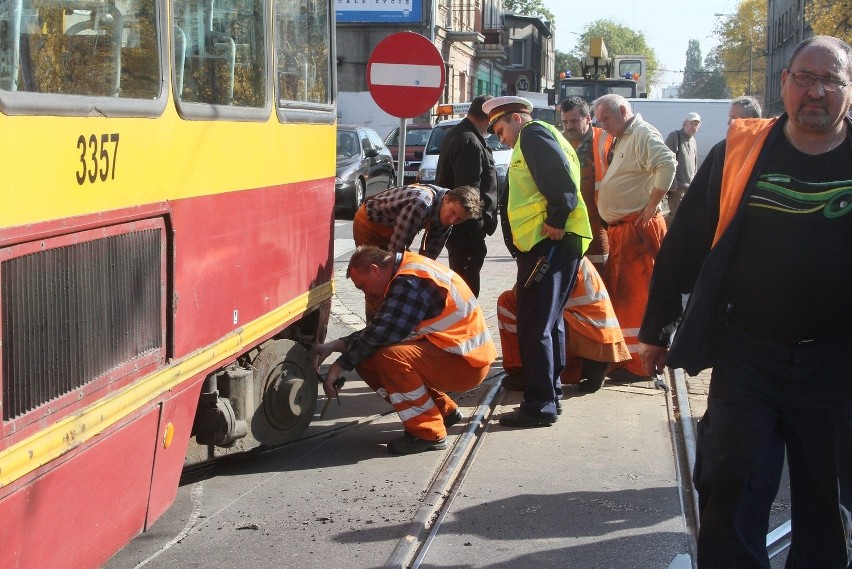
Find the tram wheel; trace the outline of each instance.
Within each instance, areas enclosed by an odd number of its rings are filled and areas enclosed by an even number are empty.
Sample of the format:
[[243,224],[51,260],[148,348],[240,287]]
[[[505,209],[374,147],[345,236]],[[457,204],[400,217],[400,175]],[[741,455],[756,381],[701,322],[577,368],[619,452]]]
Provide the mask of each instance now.
[[318,375],[312,366],[306,350],[300,345],[290,340],[276,340],[264,346],[253,362],[255,392],[259,403],[251,419],[251,436],[263,445],[272,446],[280,445],[298,439],[308,427],[315,412],[318,390]]

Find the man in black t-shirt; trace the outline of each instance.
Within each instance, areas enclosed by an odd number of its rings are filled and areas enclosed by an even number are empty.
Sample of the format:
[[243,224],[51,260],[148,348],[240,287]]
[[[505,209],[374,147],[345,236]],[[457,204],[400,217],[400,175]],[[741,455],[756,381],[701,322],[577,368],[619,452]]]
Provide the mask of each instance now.
[[[852,162],[852,123],[846,115],[852,99],[852,47],[837,38],[820,35],[800,43],[780,76],[786,113],[775,119],[738,119],[731,124],[726,140],[715,146],[697,173],[656,258],[647,307],[639,334],[641,359],[649,376],[666,366],[683,368],[691,374],[713,367],[706,414],[699,424],[694,480],[699,497],[698,567],[769,567],[766,544],[770,508],[779,485],[785,454],[791,482],[792,540],[786,566],[841,569],[852,567],[852,381],[847,356],[852,344]],[[692,293],[684,312],[681,294]]]

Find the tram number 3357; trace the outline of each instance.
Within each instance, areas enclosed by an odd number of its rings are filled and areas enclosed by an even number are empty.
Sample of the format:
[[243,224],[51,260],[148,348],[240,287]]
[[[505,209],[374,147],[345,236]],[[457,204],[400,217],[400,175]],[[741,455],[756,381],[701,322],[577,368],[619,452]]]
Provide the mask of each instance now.
[[79,157],[80,167],[76,172],[76,178],[79,185],[83,185],[87,181],[94,184],[99,178],[103,183],[108,179],[114,179],[119,139],[119,133],[101,134],[99,139],[95,133],[88,136],[80,135],[77,140],[77,148],[80,153]]

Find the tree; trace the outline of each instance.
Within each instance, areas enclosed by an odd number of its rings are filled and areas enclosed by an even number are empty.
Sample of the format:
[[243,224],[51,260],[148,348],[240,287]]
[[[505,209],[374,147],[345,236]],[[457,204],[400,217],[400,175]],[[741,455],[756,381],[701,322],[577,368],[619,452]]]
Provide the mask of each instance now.
[[513,13],[531,16],[537,16],[554,24],[554,16],[550,10],[544,5],[543,0],[504,0],[503,5],[505,10]]
[[648,87],[658,84],[662,75],[659,62],[655,52],[647,43],[644,34],[609,19],[601,19],[588,24],[580,35],[575,48],[570,54],[574,56],[578,62],[584,60],[588,54],[591,38],[602,37],[607,46],[610,56],[617,55],[637,54],[646,56],[648,64]]
[[731,93],[722,71],[721,66],[718,61],[713,58],[711,53],[705,60],[704,67],[704,75],[703,86],[697,97],[711,99],[722,99],[731,97]]
[[684,69],[684,75],[682,83],[679,89],[679,96],[682,98],[696,98],[704,79],[704,70],[702,65],[700,44],[697,39],[690,39],[686,53],[686,61]]
[[852,44],[852,0],[813,0],[807,2],[805,10],[806,19],[810,24],[815,34],[822,35],[831,35]]
[[730,95],[725,80],[716,61],[710,55],[702,65],[700,43],[695,39],[690,39],[686,54],[686,63],[684,69],[684,78],[678,93],[681,98],[696,98],[713,99],[726,98]]
[[574,55],[556,50],[555,53],[555,72],[557,80],[560,76],[560,73],[570,71],[571,75],[575,77],[578,76],[581,70],[580,62]]
[[743,94],[755,96],[759,100],[765,100],[765,72],[766,54],[763,48],[766,44],[767,3],[763,0],[741,0],[734,14],[723,16],[714,32],[720,42],[710,55],[721,64],[721,69],[730,90],[736,97]]

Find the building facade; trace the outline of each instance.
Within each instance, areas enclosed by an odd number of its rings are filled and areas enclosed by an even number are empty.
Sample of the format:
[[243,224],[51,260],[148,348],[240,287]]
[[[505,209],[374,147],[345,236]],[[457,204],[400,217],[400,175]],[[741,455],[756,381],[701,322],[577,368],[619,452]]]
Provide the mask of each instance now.
[[519,91],[528,91],[542,93],[554,87],[555,71],[555,58],[554,35],[551,24],[537,16],[529,16],[506,12],[504,19],[506,29],[505,38],[505,47],[508,53],[508,60],[504,75],[503,94],[514,95]]
[[785,67],[793,50],[799,42],[813,35],[813,31],[805,18],[805,8],[808,0],[768,0],[766,61],[765,112],[766,116],[775,116],[784,111],[783,102],[781,98],[781,72]]
[[[407,31],[417,33],[429,38],[439,51],[445,63],[446,79],[444,90],[438,103],[466,102],[481,94],[515,94],[520,76],[526,77],[531,90],[540,91],[553,85],[554,52],[553,33],[549,23],[538,18],[504,13],[502,0],[399,0],[389,9],[382,11],[368,9],[368,0],[341,0],[337,5],[336,43],[337,53],[338,119],[344,123],[353,123],[371,127],[383,136],[400,123],[399,119],[389,116],[376,106],[368,92],[366,73],[367,64],[374,47],[386,37],[397,32]],[[412,118],[410,122],[433,122],[434,117],[427,113],[422,116]],[[509,58],[514,52],[520,56],[513,60]]]

